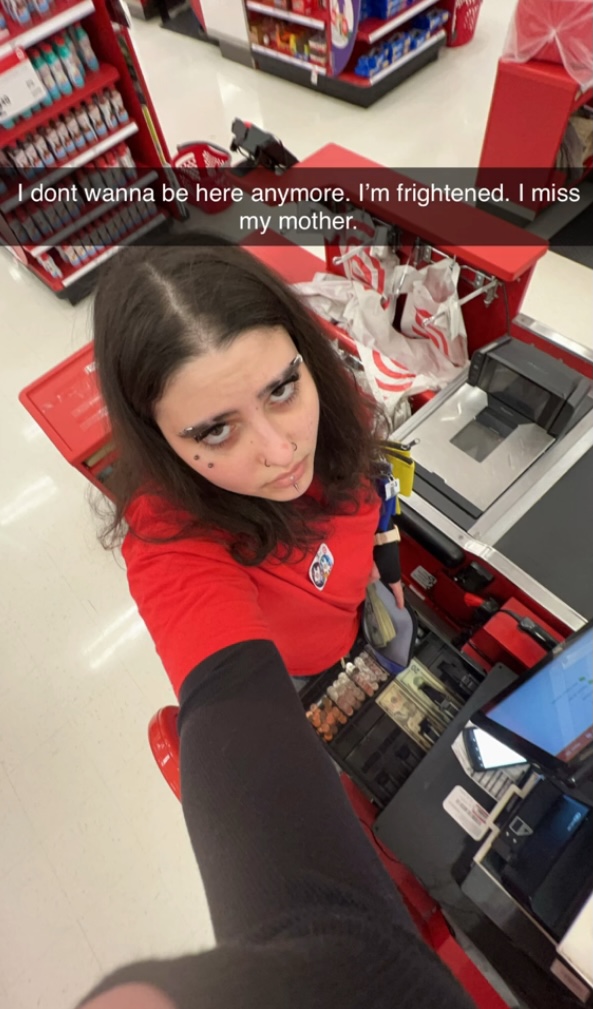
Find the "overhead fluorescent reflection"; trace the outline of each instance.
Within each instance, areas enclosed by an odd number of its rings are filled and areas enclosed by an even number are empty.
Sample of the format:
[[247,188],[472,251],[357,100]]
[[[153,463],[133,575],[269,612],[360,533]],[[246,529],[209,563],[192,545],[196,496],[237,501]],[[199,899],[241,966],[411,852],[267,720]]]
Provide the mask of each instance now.
[[0,508],[0,526],[7,526],[18,520],[23,516],[45,504],[57,494],[58,487],[50,477],[46,476],[28,486],[25,490],[18,494],[7,504]]
[[34,421],[29,421],[21,430],[21,434],[28,443],[41,438],[44,433],[38,424]]
[[98,669],[114,655],[125,643],[134,639],[141,635],[145,629],[144,624],[134,604],[108,624],[98,637],[97,636],[83,652],[89,657],[89,665],[91,669]]

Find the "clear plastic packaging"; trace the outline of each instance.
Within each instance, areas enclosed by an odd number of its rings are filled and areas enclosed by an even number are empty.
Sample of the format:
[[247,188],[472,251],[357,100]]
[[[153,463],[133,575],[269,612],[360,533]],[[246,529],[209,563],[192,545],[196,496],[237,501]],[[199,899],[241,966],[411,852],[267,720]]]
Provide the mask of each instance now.
[[585,90],[593,85],[593,6],[590,0],[519,0],[508,31],[504,47],[503,58],[517,62],[540,60],[563,65],[570,76]]

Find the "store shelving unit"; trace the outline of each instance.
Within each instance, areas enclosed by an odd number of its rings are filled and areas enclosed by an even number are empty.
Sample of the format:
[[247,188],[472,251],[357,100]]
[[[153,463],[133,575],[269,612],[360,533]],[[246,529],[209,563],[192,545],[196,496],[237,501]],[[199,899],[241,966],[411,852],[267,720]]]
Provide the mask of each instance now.
[[[121,246],[137,242],[154,229],[166,227],[177,206],[164,205],[160,197],[160,171],[169,161],[168,150],[125,23],[111,23],[110,8],[105,0],[80,0],[71,4],[56,0],[51,15],[28,26],[25,31],[2,32],[0,36],[0,58],[8,57],[13,49],[36,46],[73,24],[82,22],[99,62],[99,69],[86,74],[84,84],[26,119],[18,119],[10,129],[0,128],[0,149],[14,150],[14,146],[47,124],[108,87],[115,87],[122,97],[129,119],[52,167],[35,170],[35,177],[20,174],[0,196],[0,238],[4,246],[36,277],[55,294],[74,303],[89,292],[102,265],[116,254]],[[39,208],[32,198],[34,187],[70,186],[76,181],[71,173],[109,153],[125,141],[138,169],[137,180],[117,183],[118,197],[109,202],[101,201],[80,206],[81,214],[69,222],[68,215],[60,214],[63,227],[32,243],[20,243],[13,229],[18,219],[12,216],[18,210],[29,216]],[[112,210],[118,213],[123,203],[136,202],[136,193],[126,197],[125,186],[143,191],[150,186],[156,199],[142,220],[125,217],[127,230],[113,245],[97,241],[98,253],[80,235],[81,229],[97,227],[100,218]],[[85,248],[81,262],[65,263],[57,251],[60,245]],[[43,265],[46,256],[57,265],[61,274],[50,272]]]
[[419,0],[417,2],[391,17],[386,19],[366,18],[359,24],[357,36],[360,41],[373,44],[401,26],[413,17],[431,7],[436,5],[437,0]]
[[[122,202],[124,198],[123,193],[117,201],[112,201],[108,204],[100,202],[92,206],[90,210],[71,224],[63,228],[51,236],[51,244],[43,244],[27,247],[32,256],[37,257],[49,251],[54,247],[65,241],[82,228],[91,223],[107,211]],[[151,184],[159,176],[155,170],[144,175],[136,181],[130,182],[128,188],[144,188]]]
[[[384,68],[367,78],[362,78],[364,87],[370,88],[375,87],[393,74],[397,74],[409,63],[417,61],[422,54],[436,47],[438,49],[446,40],[446,32],[440,30],[415,49],[411,51],[389,66]],[[353,73],[345,72],[339,76],[340,82],[353,86],[360,87],[360,79]]]
[[247,10],[253,13],[259,13],[268,16],[272,10],[273,16],[286,21],[314,29],[320,31],[324,31],[326,26],[325,20],[319,17],[315,17],[303,15],[289,11],[285,11],[278,8],[272,8],[267,4],[247,0],[246,5]]
[[[399,31],[406,32],[417,15],[433,7],[444,6],[437,0],[417,0],[387,19],[367,17],[352,26],[352,34],[348,46],[347,66],[336,69],[329,10],[320,6],[318,10],[308,14],[278,8],[256,0],[245,0],[246,15],[250,26],[252,52],[258,69],[362,107],[370,106],[424,66],[437,59],[439,51],[446,42],[446,32],[441,28],[420,42],[398,59],[382,67],[367,78],[355,72],[358,59]],[[262,17],[285,26],[290,35],[290,24],[297,30],[310,29],[311,35],[324,35],[327,55],[325,63],[321,64],[308,58],[306,52],[297,52],[298,42],[294,43],[293,52],[287,47],[280,48],[272,43],[262,44],[258,37]]]
[[100,156],[119,143],[138,132],[138,127],[136,123],[129,123],[94,145],[89,146],[81,152],[64,161],[57,167],[49,172],[44,172],[42,178],[36,180],[28,185],[21,183],[22,189],[12,193],[0,200],[0,212],[7,213],[24,203],[31,195],[34,188],[39,185],[40,181],[47,187],[52,185],[59,180],[63,181],[65,174],[68,170],[72,171],[81,167]]
[[132,244],[165,222],[165,215],[161,213],[156,215],[153,219],[140,225],[121,240],[120,246],[114,246],[97,255],[87,263],[80,267],[74,268],[66,272],[62,282],[66,288],[70,287],[77,282],[83,277],[116,254],[119,248]]
[[81,2],[69,4],[63,2],[54,4],[54,13],[50,17],[43,19],[37,18],[35,23],[23,30],[19,30],[14,24],[14,32],[10,27],[0,32],[0,60],[9,54],[16,45],[25,49],[36,45],[51,35],[58,33],[70,25],[81,20],[94,12],[93,0],[81,0]]
[[310,74],[314,75],[319,74],[324,75],[328,72],[325,67],[313,63],[306,60],[295,57],[280,51],[276,51],[264,46],[256,44],[252,44],[251,48],[254,53],[266,59],[270,59],[286,63]]
[[3,128],[0,138],[3,147],[13,144],[29,133],[33,132],[41,125],[46,124],[49,117],[56,118],[73,106],[99,92],[104,88],[116,83],[119,75],[116,69],[107,65],[103,65],[95,72],[87,73],[83,87],[53,102],[49,109],[45,108],[9,129]]

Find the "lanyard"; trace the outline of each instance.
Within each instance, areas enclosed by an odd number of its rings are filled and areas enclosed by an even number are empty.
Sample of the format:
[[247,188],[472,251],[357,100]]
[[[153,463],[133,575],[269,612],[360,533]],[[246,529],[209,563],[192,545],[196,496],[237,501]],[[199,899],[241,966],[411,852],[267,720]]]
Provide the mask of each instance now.
[[392,475],[391,468],[386,462],[386,474],[377,479],[376,484],[377,491],[381,500],[381,510],[377,532],[385,532],[389,530],[393,518],[396,512],[397,496],[400,488],[399,481]]

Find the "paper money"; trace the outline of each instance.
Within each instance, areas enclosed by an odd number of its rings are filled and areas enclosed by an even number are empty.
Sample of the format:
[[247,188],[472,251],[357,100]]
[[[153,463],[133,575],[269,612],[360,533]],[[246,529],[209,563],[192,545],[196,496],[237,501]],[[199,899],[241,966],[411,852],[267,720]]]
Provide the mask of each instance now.
[[417,659],[413,658],[407,670],[400,677],[408,673],[410,677],[408,682],[415,685],[417,689],[421,688],[422,683],[427,683],[444,695],[459,708],[462,706],[461,699],[446,685],[439,679],[421,662]]
[[426,751],[430,749],[431,741],[422,731],[421,726],[428,717],[426,712],[406,690],[400,686],[399,681],[394,681],[377,697],[376,702],[394,722],[416,742],[420,747]]
[[421,663],[414,659],[408,668],[397,676],[397,682],[414,696],[418,704],[431,718],[439,727],[440,732],[444,731],[459,709],[459,704],[443,683],[439,680]]

